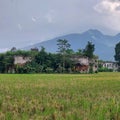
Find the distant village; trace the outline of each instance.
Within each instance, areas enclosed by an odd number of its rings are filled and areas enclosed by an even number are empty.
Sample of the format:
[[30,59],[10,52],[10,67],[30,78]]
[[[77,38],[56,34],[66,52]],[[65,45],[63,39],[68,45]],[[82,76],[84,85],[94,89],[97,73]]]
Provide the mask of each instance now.
[[71,49],[70,48],[70,44],[66,41],[68,40],[58,40],[58,49],[57,53],[50,53],[46,52],[44,47],[41,47],[41,50],[37,49],[39,48],[31,48],[31,50],[27,51],[18,50],[14,47],[9,51],[5,53],[1,53],[0,56],[0,73],[89,73],[108,72],[116,72],[120,69],[118,61],[117,62],[109,61],[105,61],[99,60],[99,56],[95,55],[94,54],[95,49],[93,43],[89,42],[88,43],[85,48],[84,50],[79,49],[77,52],[75,52]]
[[[74,58],[72,58],[72,61],[74,61],[74,69],[73,67],[74,71],[75,71],[79,73],[79,72],[82,73],[89,73],[90,69],[90,65],[92,64],[92,68],[94,73],[99,71],[100,72],[117,72],[119,68],[118,64],[116,63],[118,62],[106,61],[98,61],[98,59],[89,59],[88,57],[80,56],[74,56]],[[31,61],[31,58],[30,57],[18,56],[14,56],[14,65],[21,65],[19,66],[23,65],[22,66]],[[102,69],[99,69],[100,68]],[[14,71],[13,72],[14,74]]]

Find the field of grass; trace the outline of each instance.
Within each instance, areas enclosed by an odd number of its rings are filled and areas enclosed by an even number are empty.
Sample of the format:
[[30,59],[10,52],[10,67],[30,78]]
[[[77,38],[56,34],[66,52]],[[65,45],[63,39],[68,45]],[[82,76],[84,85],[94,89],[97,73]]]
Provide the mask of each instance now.
[[0,74],[0,120],[120,120],[120,73],[100,73],[96,74],[62,74],[54,74],[56,75],[48,74],[29,74],[25,75],[25,74],[21,75],[5,74]]

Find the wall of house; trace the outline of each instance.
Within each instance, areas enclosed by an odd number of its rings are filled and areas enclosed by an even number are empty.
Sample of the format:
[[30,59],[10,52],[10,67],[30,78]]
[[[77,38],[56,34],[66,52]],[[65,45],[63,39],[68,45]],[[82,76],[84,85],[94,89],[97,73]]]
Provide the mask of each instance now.
[[105,62],[101,65],[105,68],[112,69],[113,71],[117,71],[118,70],[118,66],[117,63],[113,62]]
[[87,72],[88,73],[92,66],[92,71],[94,72],[98,71],[98,60],[96,59],[89,59],[88,57],[76,56],[73,58],[72,59],[75,63],[75,69],[81,72]]
[[94,59],[89,59],[89,68],[91,64],[92,66],[93,72],[99,71],[98,70],[98,59],[96,59],[92,58]]
[[82,66],[82,64],[85,65],[89,65],[89,61],[88,57],[77,57],[77,56],[71,59],[76,63],[80,63]]
[[31,58],[29,57],[17,56],[15,56],[14,59],[14,64],[24,64],[32,60],[29,59]]

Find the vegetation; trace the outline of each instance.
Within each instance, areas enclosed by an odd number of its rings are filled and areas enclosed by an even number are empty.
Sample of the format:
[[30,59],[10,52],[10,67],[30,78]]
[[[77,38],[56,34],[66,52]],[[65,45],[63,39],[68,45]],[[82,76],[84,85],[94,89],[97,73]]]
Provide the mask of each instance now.
[[100,63],[104,63],[102,62],[104,61],[100,60],[98,62],[98,71],[101,72],[113,72],[113,69],[110,69],[106,67],[102,67],[104,66]]
[[66,51],[69,50],[71,45],[68,43],[68,41],[64,39],[65,40],[60,39],[56,42],[59,42],[57,43],[58,47],[58,52],[63,55],[64,55],[68,52]]
[[[58,49],[57,53],[50,53],[46,52],[45,48],[41,46],[41,50],[36,49],[38,48],[33,48],[29,51],[18,50],[14,47],[9,51],[5,53],[1,53],[0,56],[0,73],[76,73],[75,69],[74,68],[74,62],[72,58],[73,58],[76,56],[83,56],[87,57],[92,60],[93,59],[98,59],[98,58],[95,54],[94,56],[95,46],[92,42],[89,42],[89,40],[85,48],[86,49],[78,49],[78,51],[74,51],[69,47],[71,46],[66,39],[59,39],[57,45],[58,45]],[[29,57],[31,60],[25,64],[23,65],[15,65],[14,62],[14,56],[18,56]],[[115,59],[118,63],[119,67],[120,65],[120,43],[117,43],[115,49]],[[109,69],[105,67],[102,67],[102,65],[103,61],[101,61],[99,65],[98,63],[98,71],[103,72],[112,72],[113,70],[114,69]],[[94,63],[90,63],[89,66],[89,73],[93,73],[93,67]]]
[[87,43],[85,50],[84,48],[84,55],[90,58],[93,58],[94,57],[94,53],[95,49],[94,44],[91,44],[93,43],[88,41],[88,45]]
[[[69,44],[67,40],[63,39],[65,40],[60,39],[56,42],[59,42],[57,43],[58,47],[58,53],[61,55],[62,59],[62,67],[61,65],[62,69],[62,72],[66,71],[64,70],[65,68],[66,60],[68,59],[67,54],[69,50],[71,45]],[[69,53],[70,53],[70,52],[69,51]],[[66,57],[67,57],[67,58],[66,59]]]
[[[41,50],[35,49],[30,50],[32,51],[26,51],[18,50],[14,47],[9,51],[5,53],[0,54],[0,73],[13,73],[13,69],[14,69],[14,73],[70,73],[75,71],[72,71],[73,67],[73,61],[72,63],[71,58],[73,55],[77,55],[86,56],[90,58],[94,57],[93,56],[94,49],[94,45],[90,42],[87,44],[85,49],[83,50],[80,49],[76,52],[75,52],[69,47],[71,46],[68,42],[67,40],[63,40],[61,39],[57,41],[58,48],[58,52],[56,53],[50,53],[46,52],[44,47],[41,47]],[[29,57],[31,58],[31,61],[28,62],[24,65],[14,65],[14,56],[18,56]]]
[[69,74],[53,74],[55,75],[49,74],[32,74],[28,75],[22,74],[23,75],[11,74],[1,74],[0,77],[0,120],[56,120],[120,120],[120,78],[120,73],[100,73],[98,74],[90,74],[86,75],[86,74],[81,75]]
[[120,66],[120,42],[116,44],[115,51],[115,56],[114,56],[116,61],[117,61]]

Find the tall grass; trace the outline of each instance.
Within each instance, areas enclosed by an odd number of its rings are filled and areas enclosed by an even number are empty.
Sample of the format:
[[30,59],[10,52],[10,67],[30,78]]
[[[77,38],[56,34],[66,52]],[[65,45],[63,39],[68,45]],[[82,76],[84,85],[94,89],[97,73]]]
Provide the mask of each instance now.
[[0,77],[0,120],[120,120],[120,73],[100,73],[96,74],[71,75],[63,74],[62,75],[58,74],[53,75],[51,74],[32,74],[28,75],[24,74],[23,75],[1,74]]

